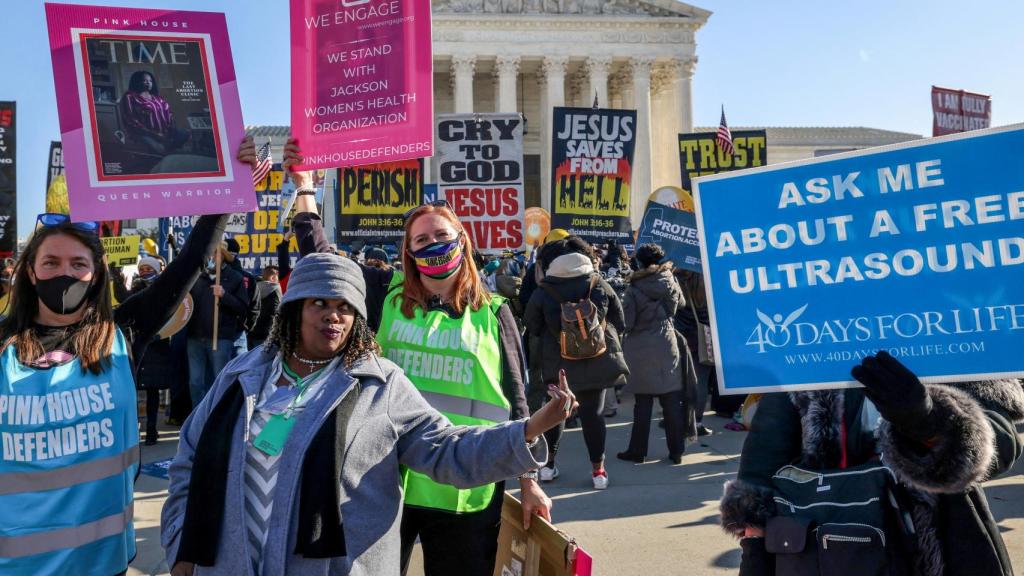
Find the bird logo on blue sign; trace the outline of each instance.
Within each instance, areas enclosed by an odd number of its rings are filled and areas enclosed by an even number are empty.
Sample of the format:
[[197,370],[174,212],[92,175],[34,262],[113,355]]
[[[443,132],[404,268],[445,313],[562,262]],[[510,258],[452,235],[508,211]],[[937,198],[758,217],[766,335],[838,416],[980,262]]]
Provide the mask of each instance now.
[[764,343],[776,348],[786,346],[791,339],[790,327],[803,313],[809,305],[805,304],[785,317],[779,313],[770,316],[756,308],[756,313],[761,323],[754,331],[758,336],[758,343],[763,353]]

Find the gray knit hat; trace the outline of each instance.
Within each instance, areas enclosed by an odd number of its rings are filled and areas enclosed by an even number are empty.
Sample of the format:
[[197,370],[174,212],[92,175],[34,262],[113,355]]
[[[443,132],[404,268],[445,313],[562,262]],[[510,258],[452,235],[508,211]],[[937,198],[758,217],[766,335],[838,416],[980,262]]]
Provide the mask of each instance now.
[[342,299],[349,303],[363,318],[367,319],[365,282],[359,265],[347,258],[331,253],[322,252],[310,254],[301,258],[289,276],[287,288],[281,300],[281,306],[289,302],[312,298]]

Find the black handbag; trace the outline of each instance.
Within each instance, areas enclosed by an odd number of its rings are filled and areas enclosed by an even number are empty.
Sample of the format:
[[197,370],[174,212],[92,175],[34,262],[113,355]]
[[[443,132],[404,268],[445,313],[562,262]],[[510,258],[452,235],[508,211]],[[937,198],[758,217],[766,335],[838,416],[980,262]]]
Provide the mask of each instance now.
[[877,460],[862,465],[839,470],[809,470],[793,465],[784,466],[772,478],[777,515],[768,521],[765,530],[765,550],[775,555],[776,573],[797,576],[811,575],[844,576],[901,576],[907,573],[902,550],[902,539],[894,536],[894,520],[899,515],[899,504],[895,495],[898,485],[891,470]]

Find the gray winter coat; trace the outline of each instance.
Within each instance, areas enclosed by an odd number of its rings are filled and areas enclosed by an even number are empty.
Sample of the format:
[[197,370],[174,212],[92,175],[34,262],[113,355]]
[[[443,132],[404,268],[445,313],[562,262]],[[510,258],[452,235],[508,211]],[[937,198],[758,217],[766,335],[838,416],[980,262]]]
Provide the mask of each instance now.
[[673,324],[673,317],[678,307],[684,305],[683,295],[671,271],[671,265],[657,265],[648,267],[633,274],[623,300],[623,307],[626,329],[622,344],[625,359],[630,371],[625,390],[635,394],[659,395],[682,389],[683,366]]
[[[455,426],[430,406],[397,366],[385,359],[374,356],[358,361],[348,372],[338,369],[307,404],[286,443],[278,473],[275,502],[263,555],[263,573],[269,575],[374,576],[399,574],[402,497],[399,466],[404,465],[443,483],[465,488],[496,482],[541,466],[546,460],[547,447],[542,438],[530,449],[525,442],[525,419],[486,427]],[[237,379],[245,395],[245,408],[238,417],[229,457],[225,513],[214,567],[196,566],[195,576],[218,575],[242,576],[251,574],[244,510],[245,445],[257,395],[269,376],[273,355],[264,353],[261,346],[233,360],[219,375],[211,391],[182,427],[178,452],[169,469],[169,493],[162,512],[161,541],[172,569],[178,552],[196,445],[212,409]],[[361,388],[348,425],[340,498],[347,557],[311,560],[293,553],[298,525],[300,475],[305,454],[322,423],[357,381]]]

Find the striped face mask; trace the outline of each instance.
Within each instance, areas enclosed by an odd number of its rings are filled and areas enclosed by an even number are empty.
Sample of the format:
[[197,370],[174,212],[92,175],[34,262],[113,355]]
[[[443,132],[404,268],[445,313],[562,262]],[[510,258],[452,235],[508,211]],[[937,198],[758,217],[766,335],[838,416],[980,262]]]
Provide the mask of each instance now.
[[455,239],[443,242],[435,242],[413,253],[416,266],[420,273],[430,278],[437,279],[444,279],[454,274],[459,269],[464,255],[460,243],[461,233]]

